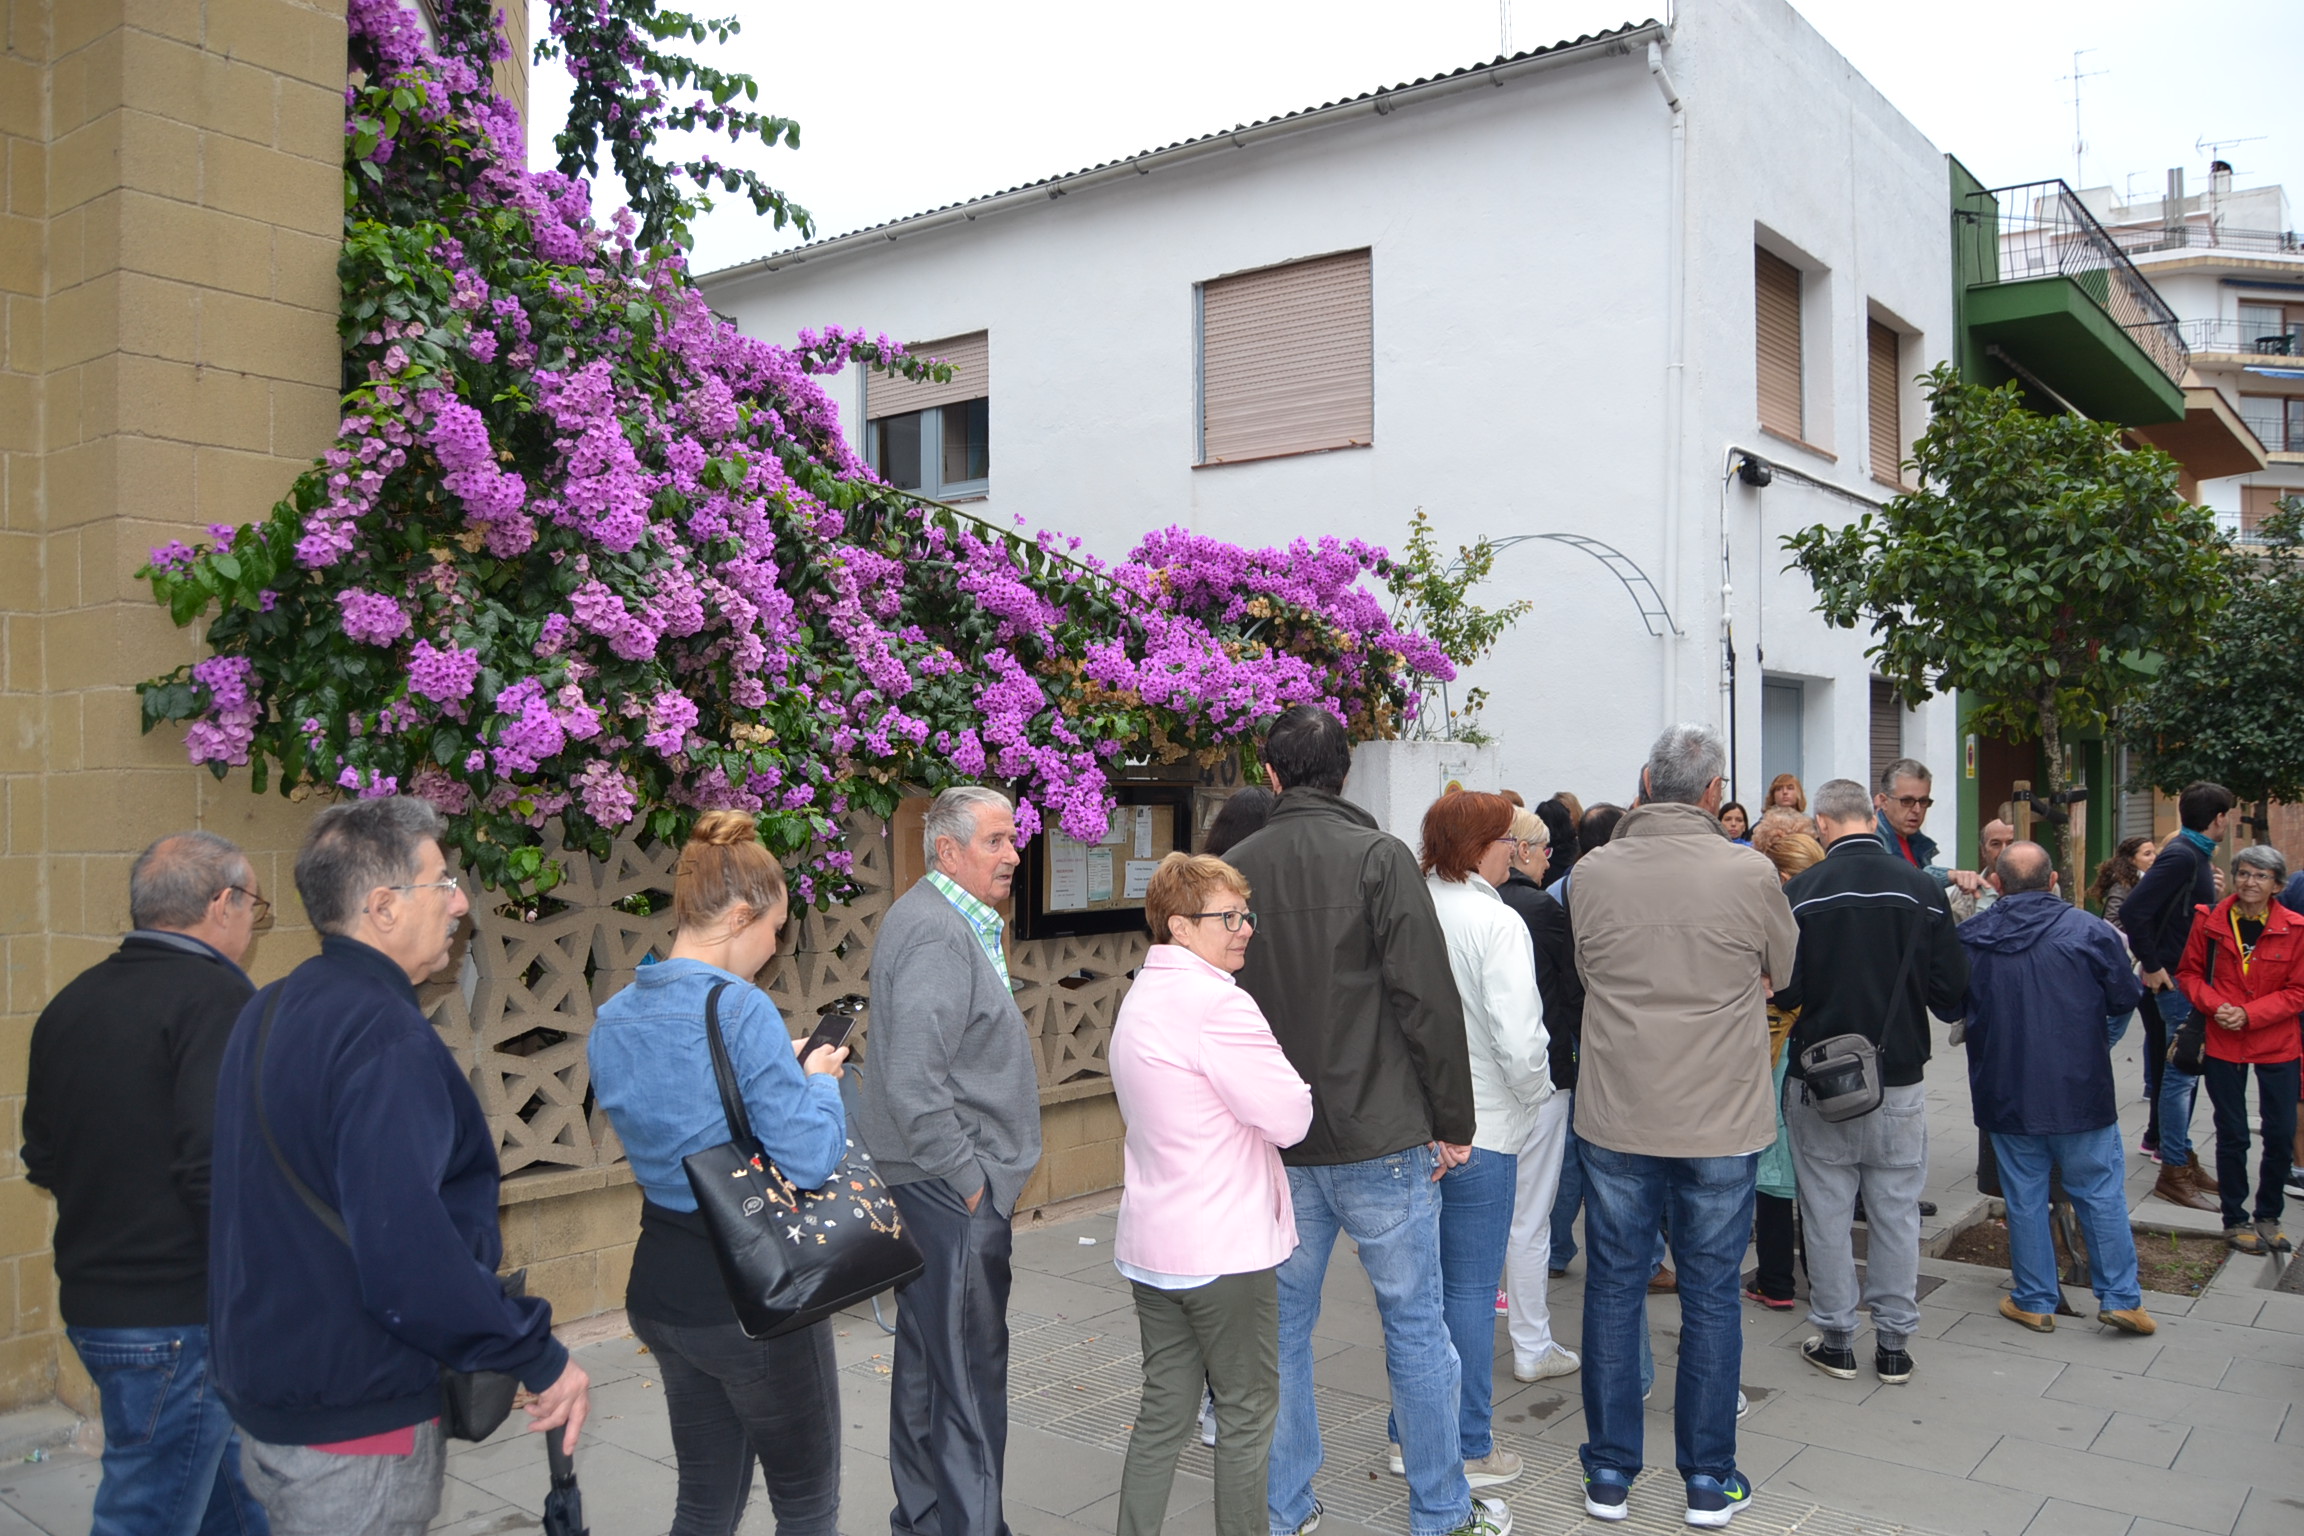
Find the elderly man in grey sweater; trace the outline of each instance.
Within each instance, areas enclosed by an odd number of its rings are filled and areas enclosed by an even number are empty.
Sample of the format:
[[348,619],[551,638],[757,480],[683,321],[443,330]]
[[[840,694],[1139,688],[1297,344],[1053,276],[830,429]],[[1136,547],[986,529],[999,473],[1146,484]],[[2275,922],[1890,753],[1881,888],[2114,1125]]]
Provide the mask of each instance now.
[[891,907],[877,935],[871,964],[869,1058],[860,1075],[857,1126],[926,1258],[925,1272],[901,1291],[890,1408],[890,1467],[895,1496],[891,1536],[1009,1536],[1001,1498],[1007,1422],[1011,1214],[1041,1154],[1037,1069],[1027,1026],[1012,996],[996,903],[1008,896],[1018,859],[1012,806],[988,787],[963,786],[939,794],[925,820],[923,839],[929,873]]

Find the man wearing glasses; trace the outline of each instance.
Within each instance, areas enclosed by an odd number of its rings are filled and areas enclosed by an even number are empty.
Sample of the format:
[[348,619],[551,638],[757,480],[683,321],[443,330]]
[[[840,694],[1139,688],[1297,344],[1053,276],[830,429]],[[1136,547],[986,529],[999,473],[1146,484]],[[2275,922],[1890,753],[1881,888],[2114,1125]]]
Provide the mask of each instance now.
[[100,1393],[107,1437],[92,1528],[108,1533],[267,1528],[242,1479],[234,1425],[208,1383],[207,1260],[211,1136],[218,1066],[235,1019],[254,989],[240,967],[271,911],[241,850],[217,835],[195,830],[162,838],[144,851],[129,872],[130,931],[118,950],[68,984],[44,1010],[32,1036],[22,1155],[30,1181],[54,1192],[58,1207],[54,1260],[68,1336]]

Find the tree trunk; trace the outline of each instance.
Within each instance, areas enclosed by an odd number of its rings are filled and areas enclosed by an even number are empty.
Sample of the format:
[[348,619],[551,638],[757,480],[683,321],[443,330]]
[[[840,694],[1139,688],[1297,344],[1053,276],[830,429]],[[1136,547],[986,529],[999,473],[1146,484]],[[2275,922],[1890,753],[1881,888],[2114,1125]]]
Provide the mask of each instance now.
[[[2039,696],[2039,724],[2051,810],[2069,812],[2059,798],[2068,787],[2062,754],[2061,719],[2054,683],[2042,685]],[[2076,905],[2083,901],[2083,889],[2079,874],[2082,851],[2074,847],[2074,839],[2068,834],[2071,823],[2068,819],[2051,823],[2056,827],[2063,856],[2058,865],[2063,877],[2062,890],[2065,897]]]

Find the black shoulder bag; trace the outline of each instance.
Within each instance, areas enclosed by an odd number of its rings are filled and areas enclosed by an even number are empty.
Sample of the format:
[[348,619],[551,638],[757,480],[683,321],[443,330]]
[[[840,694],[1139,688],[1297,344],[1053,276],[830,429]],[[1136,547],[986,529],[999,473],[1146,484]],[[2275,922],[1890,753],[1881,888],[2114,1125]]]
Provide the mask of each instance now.
[[683,1166],[714,1248],[738,1322],[747,1336],[760,1340],[795,1331],[911,1280],[923,1271],[924,1259],[866,1153],[850,1137],[843,1162],[819,1190],[800,1189],[768,1158],[752,1130],[719,1025],[718,1001],[730,982],[716,982],[706,997],[706,1025],[713,1070],[731,1140],[685,1157]]
[[[510,1374],[489,1371],[460,1372],[441,1367],[442,1429],[448,1438],[477,1442],[487,1439],[505,1421],[512,1409],[519,1381]],[[349,1249],[349,1231],[337,1212],[325,1203],[291,1167],[277,1144],[265,1106],[260,1077],[281,992],[275,989],[263,1012],[251,1057],[250,1094],[258,1123],[271,1157],[288,1184],[319,1222]],[[525,1269],[499,1278],[507,1296],[525,1295]]]
[[[2166,1052],[2166,1062],[2179,1071],[2195,1077],[2204,1071],[2205,1043],[2208,1018],[2197,1009],[2193,1009],[2181,1025],[2171,1033]],[[2207,943],[2204,967],[2204,983],[2213,986],[2218,946],[2212,939]],[[2182,993],[2172,986],[2170,990],[2182,997]]]
[[[1855,1119],[1876,1111],[1884,1099],[1884,1085],[1879,1062],[1879,1048],[1869,1037],[1849,1032],[1828,1038],[1803,1049],[1797,1056],[1804,1082],[1803,1095],[1821,1119],[1833,1123]],[[1904,996],[1905,985],[1929,920],[1924,906],[1905,950],[1889,996],[1890,1015]],[[1881,1020],[1884,1038],[1889,1020]]]

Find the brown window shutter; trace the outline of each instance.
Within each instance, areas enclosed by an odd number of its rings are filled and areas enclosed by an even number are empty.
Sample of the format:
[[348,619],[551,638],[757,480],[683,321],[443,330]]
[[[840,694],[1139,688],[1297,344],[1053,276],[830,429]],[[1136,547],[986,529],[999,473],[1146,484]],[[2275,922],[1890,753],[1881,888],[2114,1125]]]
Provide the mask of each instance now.
[[1878,790],[1881,775],[1891,764],[1904,755],[1902,741],[1903,706],[1892,684],[1885,679],[1873,678],[1870,682],[1869,740],[1870,774],[1869,789]]
[[2252,485],[2242,487],[2243,501],[2240,532],[2240,538],[2244,543],[2255,538],[2264,519],[2277,511],[2280,498],[2292,493],[2289,487]]
[[906,346],[916,356],[949,362],[955,366],[955,375],[949,383],[918,383],[876,367],[869,370],[867,388],[867,419],[878,419],[989,396],[988,332],[979,332]]
[[1757,376],[1759,417],[1762,425],[1795,438],[1803,437],[1801,275],[1798,269],[1767,251],[1756,247]]
[[1870,443],[1871,470],[1876,477],[1889,482],[1902,483],[1900,335],[1880,321],[1871,320],[1867,327]]
[[1372,294],[1369,250],[1357,250],[1218,279],[1201,288],[1202,462],[1210,464],[1370,444],[1373,436]]

